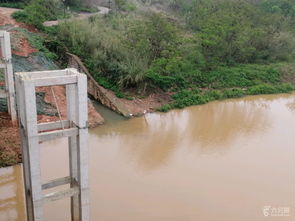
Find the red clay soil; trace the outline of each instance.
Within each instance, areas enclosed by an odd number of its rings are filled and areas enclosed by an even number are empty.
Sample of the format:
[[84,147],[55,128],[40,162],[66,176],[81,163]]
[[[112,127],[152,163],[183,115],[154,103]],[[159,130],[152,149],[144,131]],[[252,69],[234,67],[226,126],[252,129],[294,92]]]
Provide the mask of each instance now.
[[18,22],[11,17],[11,16],[14,12],[19,10],[20,9],[8,8],[4,7],[0,7],[0,26],[7,25],[11,25],[15,27],[20,27],[25,28],[31,32],[37,32],[37,30],[34,26],[25,24],[23,23]]
[[18,39],[20,40],[18,41],[16,46],[17,50],[12,50],[12,54],[20,56],[27,57],[31,54],[35,52],[38,52],[38,50],[31,47],[31,46],[26,38],[20,38],[22,39]]
[[[63,86],[53,86],[52,88],[55,95],[56,100],[59,111],[62,119],[67,119],[66,97],[65,92],[65,87]],[[88,105],[88,115],[89,127],[92,128],[97,126],[103,124],[104,120],[100,115],[94,108],[91,102],[89,100]],[[45,92],[45,96],[44,98],[45,102],[50,104],[56,107],[56,105],[55,100],[50,87],[41,87],[36,89],[39,92]],[[58,117],[46,116],[41,116],[38,118],[39,122],[48,122],[54,120],[59,120],[59,118]]]
[[[18,10],[16,9],[6,8],[0,7],[0,26],[7,25],[11,25],[14,27],[22,27],[27,29],[30,31],[36,32],[36,29],[31,26],[23,24],[23,23],[16,22],[15,20],[11,18],[11,14],[16,11]],[[14,45],[17,50],[13,50],[12,53],[16,55],[21,56],[27,57],[32,53],[37,52],[38,50],[31,47],[31,46],[26,38],[20,38]],[[12,31],[12,36],[18,32],[16,31]]]
[[0,25],[12,25],[19,26],[19,23],[15,21],[15,20],[11,18],[11,14],[16,11],[18,11],[18,9],[14,9],[10,8],[0,7]]

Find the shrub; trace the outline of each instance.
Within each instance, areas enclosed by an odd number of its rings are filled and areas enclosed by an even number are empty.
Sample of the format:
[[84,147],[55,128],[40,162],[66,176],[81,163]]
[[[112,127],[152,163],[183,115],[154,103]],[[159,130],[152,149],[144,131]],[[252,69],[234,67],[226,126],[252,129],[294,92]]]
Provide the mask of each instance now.
[[24,9],[25,5],[26,5],[25,2],[19,1],[21,2],[0,2],[0,7],[6,7],[11,8]]
[[151,72],[147,74],[147,79],[148,79],[156,86],[162,89],[163,90],[167,90],[173,86],[174,86],[176,81],[175,77],[169,76],[164,76],[157,73]]
[[223,98],[223,93],[217,90],[208,90],[210,91],[206,91],[204,95],[209,101],[218,100]]
[[209,101],[208,98],[207,98],[201,94],[199,90],[184,90],[180,92],[173,95],[172,98],[174,99],[174,103],[173,101],[172,105],[175,108],[183,108],[187,106],[203,104],[207,103]]
[[286,84],[280,84],[276,86],[276,87],[278,91],[278,92],[283,93],[287,93],[292,91],[295,90],[295,89],[294,85],[293,85],[289,83],[284,83]]
[[294,90],[294,86],[291,84],[283,84],[273,85],[265,84],[261,84],[249,88],[248,90],[248,94],[254,95],[261,94],[267,94],[282,93],[286,93],[291,91]]
[[241,89],[237,88],[233,88],[231,89],[227,89],[223,91],[223,98],[238,98],[243,96],[247,94]]
[[173,108],[170,104],[166,104],[162,106],[157,110],[163,112],[167,112]]
[[267,84],[259,84],[261,85],[257,85],[249,88],[248,90],[248,94],[254,95],[259,94],[272,94],[277,92],[277,90],[275,86]]
[[25,7],[23,11],[20,11],[14,12],[12,16],[18,21],[33,25],[40,29],[44,28],[43,27],[43,23],[47,20],[57,20],[59,16],[63,14],[61,4],[62,3],[58,0],[31,0],[27,6]]

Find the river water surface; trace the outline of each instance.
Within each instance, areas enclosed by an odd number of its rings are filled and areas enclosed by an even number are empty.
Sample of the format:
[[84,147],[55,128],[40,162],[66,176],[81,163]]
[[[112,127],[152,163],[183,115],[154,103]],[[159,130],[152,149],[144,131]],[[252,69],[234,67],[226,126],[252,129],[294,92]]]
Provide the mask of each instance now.
[[[149,114],[144,117],[127,120],[111,116],[107,124],[89,132],[91,197],[91,221],[232,221],[295,220],[295,94],[247,97],[240,99],[213,102],[206,105],[196,106],[161,114],[157,113]],[[25,220],[21,166],[0,169],[0,221]],[[42,144],[42,175],[44,181],[68,175],[67,139],[62,139]],[[45,221],[62,221],[69,220],[69,199],[45,205]],[[263,209],[266,205],[274,208],[288,208],[290,217],[264,217]]]

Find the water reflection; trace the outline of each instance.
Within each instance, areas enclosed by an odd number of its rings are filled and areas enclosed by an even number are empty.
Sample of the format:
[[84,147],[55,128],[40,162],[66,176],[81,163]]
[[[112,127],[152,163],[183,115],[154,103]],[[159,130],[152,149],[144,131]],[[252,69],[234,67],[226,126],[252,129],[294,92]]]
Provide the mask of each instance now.
[[97,129],[94,133],[99,134],[97,142],[115,140],[122,145],[121,151],[127,151],[128,157],[137,162],[142,168],[149,169],[155,169],[168,163],[178,149],[184,149],[205,153],[223,153],[228,150],[234,142],[236,142],[240,137],[249,136],[258,132],[261,134],[266,132],[272,125],[270,117],[269,107],[271,102],[274,98],[271,96],[266,96],[258,99],[254,97],[216,102],[205,105],[192,107],[182,110],[177,110],[164,114],[157,113],[148,115],[144,118],[136,118],[126,122],[121,122],[115,126],[108,126]]
[[0,170],[0,220],[9,221],[21,221],[25,220],[25,215],[23,185],[21,169],[21,165],[17,165],[17,166],[6,168]]
[[[154,220],[187,221],[203,220],[210,221],[248,220],[259,221],[263,220],[261,208],[266,205],[291,207],[291,217],[284,217],[284,220],[294,220],[293,214],[295,202],[294,197],[295,174],[289,172],[294,168],[295,151],[294,146],[295,119],[293,109],[289,107],[294,104],[294,95],[269,95],[214,102],[206,105],[192,107],[163,114],[156,113],[147,115],[146,118],[135,118],[127,121],[123,120],[111,123],[90,131],[89,141],[91,156],[90,155],[91,220],[118,221],[149,221]],[[0,170],[0,221],[23,220],[24,214],[22,191],[21,173],[18,166]],[[41,153],[43,179],[47,180],[68,175],[68,164],[67,139],[43,143]],[[69,201],[58,201],[45,206],[46,221],[70,220]]]

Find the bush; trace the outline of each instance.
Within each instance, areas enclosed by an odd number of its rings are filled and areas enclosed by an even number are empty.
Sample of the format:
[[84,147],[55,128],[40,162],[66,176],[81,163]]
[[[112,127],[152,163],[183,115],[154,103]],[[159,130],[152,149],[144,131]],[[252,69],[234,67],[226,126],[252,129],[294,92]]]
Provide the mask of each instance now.
[[[90,21],[84,20],[64,23],[60,25],[60,29],[57,33],[60,41],[64,43],[71,51],[81,57],[89,69],[93,73],[97,73],[97,78],[104,78],[121,88],[138,87],[147,80],[156,84],[163,82],[169,84],[172,79],[163,77],[153,73],[149,74],[149,79],[147,79],[148,68],[152,62],[163,54],[172,49],[175,42],[175,34],[170,25],[164,17],[160,15],[152,15],[141,14],[139,18],[132,15],[125,16],[118,14],[105,17],[96,17]],[[164,85],[163,88],[169,87]]]
[[241,89],[237,88],[232,88],[234,89],[227,89],[223,91],[223,98],[238,98],[243,96],[247,94]]
[[210,91],[206,91],[204,95],[209,101],[218,100],[224,98],[223,95],[223,93],[219,91],[215,90],[208,90]]
[[165,91],[174,86],[176,81],[175,77],[169,76],[164,76],[157,73],[151,72],[147,74],[147,78],[156,86],[160,88]]
[[25,2],[19,1],[21,2],[0,2],[0,7],[6,7],[11,8],[24,9],[25,5],[26,5]]
[[265,84],[261,84],[249,88],[248,90],[248,94],[254,95],[261,94],[267,94],[282,93],[286,93],[291,91],[294,90],[294,86],[290,84],[283,84],[273,85]]
[[57,20],[62,13],[63,15],[61,3],[59,0],[31,0],[27,6],[25,7],[23,11],[18,11],[13,13],[12,17],[18,21],[33,25],[40,29],[44,28],[43,27],[43,23],[47,20]]
[[[292,21],[285,18],[287,12],[275,14],[270,14],[248,1],[242,0],[211,0],[207,1],[201,0],[194,0],[190,8],[185,14],[189,26],[195,31],[199,33],[200,49],[206,60],[209,68],[213,64],[220,62],[230,65],[237,63],[257,63],[273,61],[273,51],[277,52],[281,55],[275,58],[277,60],[281,59],[284,60],[294,58],[294,51],[295,45],[291,37],[277,37],[285,32],[287,26],[292,25]],[[288,1],[290,5],[280,4],[281,8],[288,7],[284,10],[289,12],[294,11],[294,1],[290,0],[275,0],[278,2]],[[294,34],[289,27],[288,31],[294,39]],[[293,53],[290,57],[290,48]],[[265,2],[270,2],[273,0],[266,0]]]
[[174,100],[173,104],[172,102],[172,107],[177,108],[183,108],[187,106],[203,104],[207,103],[209,101],[208,98],[207,98],[201,94],[199,90],[184,90],[180,92],[173,95],[172,97]]
[[167,112],[173,108],[170,104],[166,104],[162,106],[157,110],[163,112]]
[[266,84],[259,84],[261,85],[257,85],[249,88],[248,90],[248,94],[254,95],[261,94],[272,94],[277,92],[276,87],[272,85]]

